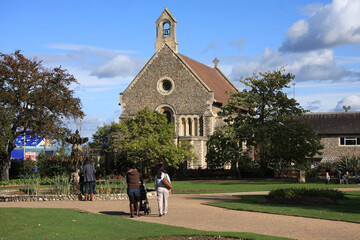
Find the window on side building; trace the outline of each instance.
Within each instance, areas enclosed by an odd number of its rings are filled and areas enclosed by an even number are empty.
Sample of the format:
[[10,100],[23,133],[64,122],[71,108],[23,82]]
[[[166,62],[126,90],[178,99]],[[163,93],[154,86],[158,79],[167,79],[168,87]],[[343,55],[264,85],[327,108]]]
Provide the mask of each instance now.
[[343,146],[353,146],[360,145],[360,137],[340,137],[340,145]]

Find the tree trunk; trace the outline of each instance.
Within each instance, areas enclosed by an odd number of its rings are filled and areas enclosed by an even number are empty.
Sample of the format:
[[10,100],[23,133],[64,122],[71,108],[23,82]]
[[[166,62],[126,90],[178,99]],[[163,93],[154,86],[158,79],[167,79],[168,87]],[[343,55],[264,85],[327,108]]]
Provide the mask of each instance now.
[[10,160],[6,159],[2,159],[0,162],[0,177],[1,181],[9,181],[9,176],[10,162],[11,164]]
[[238,162],[232,161],[231,164],[231,172],[234,173],[236,172],[238,180],[239,179],[241,179],[241,175],[240,173],[239,166]]

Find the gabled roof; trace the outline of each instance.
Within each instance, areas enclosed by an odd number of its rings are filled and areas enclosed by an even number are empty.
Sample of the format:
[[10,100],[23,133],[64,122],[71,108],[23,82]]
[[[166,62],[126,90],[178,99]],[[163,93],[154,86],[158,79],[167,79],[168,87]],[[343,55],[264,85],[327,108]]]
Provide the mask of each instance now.
[[164,14],[168,15],[174,22],[178,22],[176,20],[170,12],[166,6],[164,10],[162,13],[159,17],[156,22],[157,22],[161,19]]
[[186,63],[196,74],[207,86],[210,89],[214,92],[214,97],[217,102],[224,103],[228,103],[229,96],[225,92],[233,93],[238,92],[237,88],[233,85],[219,69],[209,67],[192,59],[181,54],[178,54]]
[[[154,54],[124,91],[124,92],[128,89],[130,89],[146,70],[148,66],[156,57],[158,53],[165,47],[166,47],[189,69],[207,90],[214,92],[214,102],[220,104],[227,103],[230,97],[225,93],[234,93],[238,91],[238,90],[226,76],[216,67],[212,68],[183,55],[174,51],[165,41],[162,47]],[[239,106],[235,106],[245,110],[248,110],[244,108]]]
[[329,134],[327,135],[336,134],[336,135],[343,134],[360,134],[360,112],[336,112],[332,113],[314,113],[304,114],[301,118],[302,121],[312,126],[316,132],[316,133],[321,134]]

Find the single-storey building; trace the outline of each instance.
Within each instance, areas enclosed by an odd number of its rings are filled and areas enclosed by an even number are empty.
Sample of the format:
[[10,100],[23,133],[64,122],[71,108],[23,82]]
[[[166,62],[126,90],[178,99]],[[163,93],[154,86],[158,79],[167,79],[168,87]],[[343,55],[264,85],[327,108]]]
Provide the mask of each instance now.
[[360,112],[333,112],[331,113],[309,113],[302,116],[302,121],[312,126],[317,134],[321,136],[321,141],[324,146],[322,153],[324,154],[315,157],[323,162],[340,160],[343,157],[351,157],[355,156],[360,157]]

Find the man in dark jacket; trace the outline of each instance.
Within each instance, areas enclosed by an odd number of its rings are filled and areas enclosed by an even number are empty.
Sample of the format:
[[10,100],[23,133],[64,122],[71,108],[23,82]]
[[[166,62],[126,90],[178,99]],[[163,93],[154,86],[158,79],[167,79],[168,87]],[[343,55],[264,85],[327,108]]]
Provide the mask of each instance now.
[[131,218],[135,217],[134,216],[134,206],[136,200],[137,206],[137,216],[140,216],[140,197],[141,199],[140,192],[140,183],[141,179],[140,174],[134,165],[129,170],[126,175],[127,185],[128,186],[127,191],[129,197],[130,203],[129,207],[130,205]]
[[89,159],[87,159],[86,158],[85,163],[83,170],[83,174],[85,186],[85,197],[84,201],[86,201],[88,200],[88,196],[89,188],[90,186],[90,200],[93,201],[94,192],[95,186],[96,177],[95,175],[96,171],[93,165],[91,164]]

